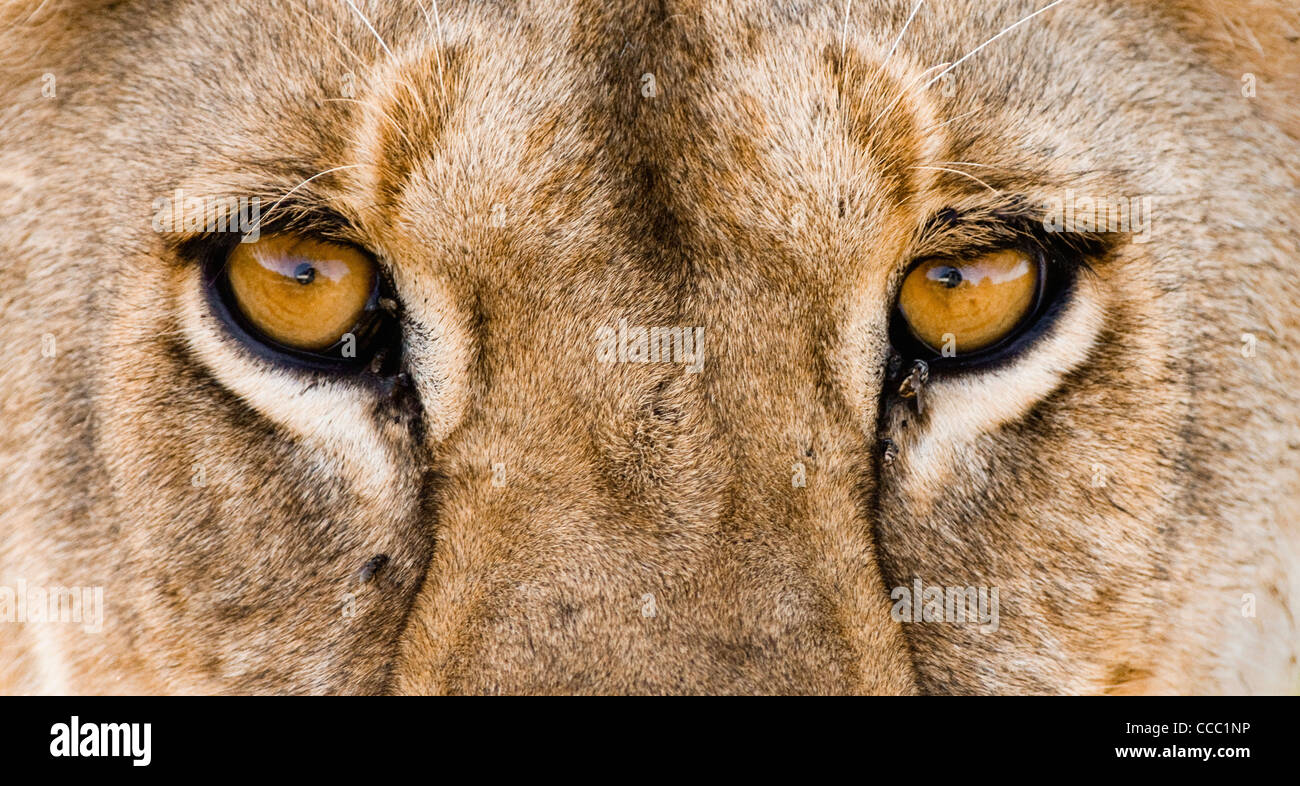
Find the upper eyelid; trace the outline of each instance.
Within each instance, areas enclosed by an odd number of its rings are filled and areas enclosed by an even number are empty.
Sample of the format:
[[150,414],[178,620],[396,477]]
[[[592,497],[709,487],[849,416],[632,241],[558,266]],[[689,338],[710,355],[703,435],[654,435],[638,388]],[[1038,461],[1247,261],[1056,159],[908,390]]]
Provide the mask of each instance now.
[[[256,206],[256,220],[254,224],[258,236],[291,232],[354,246],[378,257],[360,227],[322,197],[309,193],[294,194],[288,197],[267,197],[262,193],[252,192],[233,196],[223,195],[212,199],[223,201],[237,199]],[[241,231],[203,229],[171,231],[167,233],[167,243],[183,256],[193,256],[195,248],[236,242],[240,237]]]
[[[383,273],[388,273],[388,265],[385,257],[372,249],[346,219],[329,210],[310,210],[286,215],[287,221],[274,220],[259,227],[259,237],[286,233],[299,234],[321,240],[354,247],[373,259]],[[172,238],[168,242],[175,256],[184,262],[208,269],[214,259],[226,259],[242,240],[240,234],[227,232],[200,232]]]
[[935,258],[969,258],[1010,248],[1026,248],[1044,253],[1050,262],[1088,269],[1090,260],[1106,256],[1120,241],[1119,236],[1101,233],[1048,231],[1038,210],[1026,210],[1017,214],[994,214],[983,211],[974,214],[958,215],[956,220],[936,221],[938,214],[925,223],[901,273],[906,273],[925,260]]

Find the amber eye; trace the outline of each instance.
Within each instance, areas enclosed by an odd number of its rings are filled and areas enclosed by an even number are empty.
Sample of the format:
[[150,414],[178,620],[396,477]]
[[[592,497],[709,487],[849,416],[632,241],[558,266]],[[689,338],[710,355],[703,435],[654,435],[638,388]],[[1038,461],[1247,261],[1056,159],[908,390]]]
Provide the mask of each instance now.
[[334,345],[361,322],[375,287],[377,272],[375,263],[364,253],[352,247],[300,236],[287,234],[269,236],[252,243],[241,243],[231,252],[226,265],[226,275],[235,306],[246,322],[268,339],[289,348],[309,352],[318,352]]
[[1040,288],[1041,273],[1038,258],[1022,250],[1007,249],[967,259],[937,258],[924,261],[910,271],[902,284],[898,305],[903,321],[914,337],[936,353],[963,354],[989,348],[1011,335],[1035,308]]

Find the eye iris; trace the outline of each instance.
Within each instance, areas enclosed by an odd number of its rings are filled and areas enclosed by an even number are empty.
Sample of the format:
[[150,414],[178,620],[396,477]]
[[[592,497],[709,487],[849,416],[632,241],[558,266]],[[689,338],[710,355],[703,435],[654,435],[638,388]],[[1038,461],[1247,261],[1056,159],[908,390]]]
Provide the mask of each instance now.
[[1003,250],[968,260],[936,259],[925,261],[912,270],[904,281],[899,296],[899,306],[902,316],[915,337],[933,350],[940,351],[951,341],[957,353],[966,353],[986,348],[1008,336],[1022,321],[1033,308],[1038,286],[1039,271],[1037,262],[1029,255],[1019,250]]
[[342,245],[288,235],[278,235],[238,246],[228,258],[227,275],[236,305],[249,322],[269,339],[295,349],[314,351],[326,349],[339,341],[345,333],[354,328],[363,315],[373,287],[375,276],[374,263],[359,251]]

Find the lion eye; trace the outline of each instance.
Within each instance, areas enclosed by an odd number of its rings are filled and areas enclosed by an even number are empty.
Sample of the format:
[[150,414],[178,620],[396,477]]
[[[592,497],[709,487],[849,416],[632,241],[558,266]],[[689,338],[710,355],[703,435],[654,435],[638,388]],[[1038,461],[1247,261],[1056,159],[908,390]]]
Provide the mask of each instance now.
[[361,251],[352,247],[295,235],[273,235],[251,243],[242,243],[232,251],[227,261],[226,274],[234,307],[246,322],[266,339],[294,350],[317,352],[330,348],[361,323],[374,294],[377,278],[376,263]]
[[913,336],[928,348],[938,353],[949,349],[959,355],[992,347],[1012,335],[1032,312],[1037,304],[1042,276],[1039,259],[1023,250],[1007,249],[968,259],[936,258],[922,261],[908,273],[902,285],[898,300],[899,314]]

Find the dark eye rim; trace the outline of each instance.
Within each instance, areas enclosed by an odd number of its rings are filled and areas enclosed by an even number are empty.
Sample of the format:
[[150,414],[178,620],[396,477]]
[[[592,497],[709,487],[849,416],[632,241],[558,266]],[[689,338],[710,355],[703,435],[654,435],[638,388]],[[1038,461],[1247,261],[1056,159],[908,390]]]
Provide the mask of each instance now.
[[[989,249],[984,254],[1002,250],[1019,250],[1035,259],[1038,265],[1038,284],[1033,306],[1017,326],[998,342],[975,352],[947,357],[915,336],[901,311],[896,294],[890,322],[889,336],[892,347],[908,363],[917,360],[924,360],[933,372],[954,372],[979,368],[986,369],[1009,362],[1022,352],[1049,329],[1067,305],[1077,274],[1078,267],[1048,250],[1034,245],[1021,244]],[[926,256],[915,260],[908,267],[900,281],[921,265],[935,257]]]
[[391,284],[383,268],[366,249],[352,245],[356,250],[370,258],[375,263],[376,275],[364,309],[354,328],[348,331],[356,337],[354,357],[346,357],[341,353],[345,342],[341,340],[324,350],[313,352],[292,347],[269,338],[254,326],[238,307],[227,273],[227,261],[240,241],[236,238],[211,247],[201,254],[201,275],[208,308],[231,336],[256,355],[267,360],[301,370],[337,374],[357,374],[370,369],[381,352],[399,346],[400,330],[394,317],[383,307],[384,300],[391,299]]

